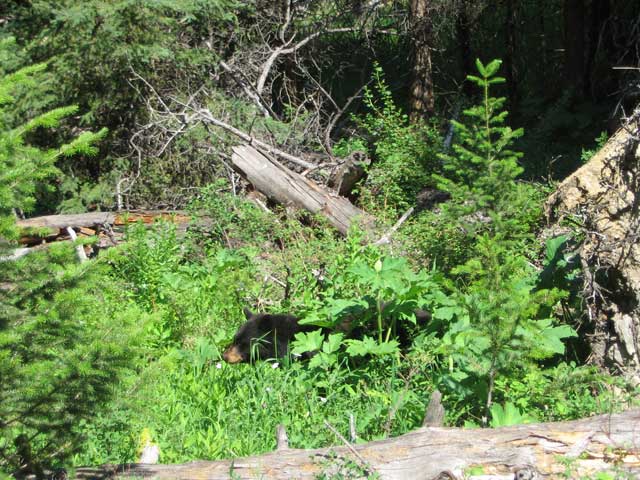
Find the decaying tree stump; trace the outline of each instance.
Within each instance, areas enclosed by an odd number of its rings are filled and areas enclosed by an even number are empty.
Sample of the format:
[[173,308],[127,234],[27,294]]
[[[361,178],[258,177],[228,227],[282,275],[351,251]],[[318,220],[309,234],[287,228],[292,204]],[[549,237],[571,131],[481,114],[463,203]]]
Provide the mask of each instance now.
[[[162,479],[313,479],[325,473],[327,478],[341,470],[345,478],[364,478],[375,473],[383,480],[430,479],[442,478],[457,479],[499,479],[568,478],[563,476],[568,469],[571,478],[590,478],[597,471],[620,471],[635,475],[640,474],[640,409],[619,414],[598,416],[576,421],[540,424],[531,424],[492,429],[472,429],[428,427],[394,438],[361,445],[310,450],[284,449],[259,456],[212,462],[201,461],[180,465],[150,465],[134,464],[96,468],[81,468],[76,471],[77,478],[139,477]],[[349,469],[350,476],[345,476],[345,469]],[[482,475],[468,473],[482,471]]]
[[567,218],[578,225],[584,236],[579,252],[583,267],[585,301],[593,333],[589,338],[592,350],[592,360],[596,363],[621,373],[636,382],[640,382],[640,183],[640,109],[632,119],[612,137],[590,161],[561,183],[547,201],[546,210],[549,222],[556,225]]
[[284,205],[291,205],[297,208],[304,209],[314,214],[319,213],[325,217],[341,234],[346,234],[353,222],[357,222],[366,231],[372,231],[374,219],[364,211],[357,208],[345,198],[330,192],[308,179],[299,174],[294,172],[250,146],[237,146],[233,148],[232,162],[234,167],[258,190],[272,200]]

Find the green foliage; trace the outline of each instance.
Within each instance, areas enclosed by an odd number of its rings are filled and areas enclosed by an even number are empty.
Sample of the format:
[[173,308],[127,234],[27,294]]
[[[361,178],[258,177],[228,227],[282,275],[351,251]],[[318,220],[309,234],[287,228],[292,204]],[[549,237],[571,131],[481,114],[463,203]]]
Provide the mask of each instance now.
[[324,343],[318,334],[298,335],[294,353],[319,350],[318,358],[312,360],[312,366],[327,366],[338,361],[338,357],[335,353],[342,342],[346,347],[345,353],[350,357],[360,357],[370,355],[381,356],[399,353],[398,335],[401,330],[412,331],[416,323],[415,313],[416,309],[432,307],[443,296],[435,280],[436,276],[425,272],[414,273],[405,258],[382,257],[373,248],[351,259],[340,259],[329,273],[330,282],[326,283],[319,299],[310,299],[305,306],[306,313],[302,322],[332,329],[343,329],[347,332],[358,331],[375,332],[375,339],[364,334],[361,338],[347,338],[342,335],[331,335]]
[[[568,377],[575,368],[541,370],[537,363],[561,350],[565,331],[539,316],[544,307],[553,303],[556,294],[535,290],[536,275],[521,257],[510,259],[504,247],[491,258],[494,246],[487,243],[482,272],[463,274],[469,283],[445,294],[453,286],[435,272],[414,272],[403,258],[384,256],[375,248],[363,246],[357,233],[333,246],[329,237],[313,238],[300,227],[291,234],[283,251],[248,257],[242,252],[255,252],[249,237],[243,249],[234,251],[220,248],[221,240],[205,242],[199,237],[177,241],[169,226],[160,223],[151,230],[130,231],[130,245],[107,256],[116,279],[125,278],[130,299],[154,314],[146,325],[166,324],[172,333],[165,342],[157,331],[147,325],[144,343],[148,359],[120,387],[125,394],[94,418],[83,422],[80,429],[87,436],[86,449],[74,457],[75,465],[134,460],[140,432],[147,428],[161,447],[161,462],[225,458],[273,451],[275,425],[285,424],[292,447],[311,448],[340,443],[324,425],[325,419],[342,432],[348,431],[349,415],[354,415],[359,441],[368,441],[406,432],[421,425],[429,392],[438,386],[443,392],[449,423],[459,423],[487,414],[476,405],[479,392],[486,395],[491,355],[497,355],[494,394],[495,404],[513,404],[523,416],[545,419],[574,418],[588,411],[622,407],[621,403],[605,403],[606,385],[597,398],[587,396],[597,382]],[[310,360],[297,361],[259,362],[253,365],[226,365],[219,356],[242,320],[241,307],[269,300],[275,302],[265,310],[282,311],[277,299],[281,291],[264,284],[264,272],[275,272],[285,259],[291,268],[292,312],[333,331],[301,334],[292,353],[317,352]],[[428,326],[414,326],[413,309],[420,306],[433,312],[434,318]],[[393,327],[409,333],[409,346],[384,352],[394,339]],[[361,331],[338,331],[344,320],[354,321]],[[218,211],[222,220],[238,206],[231,203]],[[515,411],[507,406],[507,417],[514,421]],[[321,277],[311,271],[322,267]],[[381,312],[378,301],[386,303]]]
[[529,415],[523,415],[521,411],[516,406],[510,402],[506,402],[503,406],[499,404],[493,404],[490,409],[491,417],[490,426],[493,428],[528,423],[532,423],[537,420]]
[[90,431],[100,431],[96,424],[117,429],[112,437],[92,437],[93,451],[76,457],[76,464],[98,463],[112,451],[131,452],[129,445],[135,442],[136,432],[149,427],[160,446],[163,462],[187,461],[204,458],[219,459],[271,451],[275,448],[275,427],[280,423],[285,425],[291,446],[295,448],[314,448],[341,443],[324,425],[325,419],[343,433],[349,430],[349,413],[354,416],[359,437],[364,441],[381,438],[420,426],[425,406],[423,396],[413,390],[420,379],[415,375],[407,381],[402,377],[408,374],[389,362],[372,362],[354,376],[347,370],[308,369],[303,363],[282,364],[262,362],[252,365],[229,365],[219,362],[219,350],[207,340],[200,340],[195,348],[172,350],[147,369],[135,398],[128,406],[127,417],[129,424],[113,422],[119,416],[97,417]]
[[212,224],[208,231],[209,240],[229,247],[238,247],[244,243],[259,246],[270,240],[274,240],[279,234],[278,219],[273,215],[267,214],[256,205],[237,195],[230,193],[226,180],[219,180],[199,190],[201,194],[190,204],[190,209],[194,214],[210,218]]
[[500,242],[485,235],[479,239],[477,247],[478,256],[457,268],[454,273],[466,275],[468,284],[458,291],[453,302],[433,312],[434,316],[450,323],[439,349],[458,368],[443,377],[444,383],[464,396],[474,394],[478,389],[486,391],[488,410],[491,406],[495,378],[516,366],[524,367],[534,360],[542,360],[564,352],[563,339],[577,335],[568,325],[555,326],[551,318],[538,318],[539,310],[546,305],[546,310],[558,301],[558,292],[535,289],[537,277],[524,258],[514,255]]
[[211,249],[199,263],[188,262],[186,256],[188,252],[177,238],[174,224],[159,222],[149,231],[141,224],[131,227],[128,231],[129,242],[121,249],[110,253],[109,257],[114,269],[114,274],[128,285],[129,295],[147,311],[156,313],[154,322],[149,323],[148,339],[150,348],[181,345],[210,332],[219,341],[230,336],[231,332],[220,331],[220,322],[224,319],[228,322],[242,311],[244,290],[251,285],[254,270],[243,253],[220,249]]
[[[107,132],[103,129],[97,133],[84,132],[70,142],[55,149],[44,150],[27,144],[24,137],[40,128],[54,128],[60,125],[61,121],[77,111],[77,107],[73,106],[57,108],[41,114],[19,125],[12,125],[10,112],[15,101],[14,92],[20,88],[33,84],[40,73],[47,67],[43,63],[24,68],[0,77],[0,235],[8,239],[15,239],[18,233],[14,226],[15,220],[14,209],[30,212],[35,204],[35,190],[45,180],[60,173],[54,163],[61,157],[70,157],[77,154],[88,155],[95,155],[97,151],[94,144],[105,136]],[[11,38],[0,41],[0,52],[4,52],[14,44]]]
[[509,401],[523,411],[543,421],[555,421],[579,418],[594,412],[620,411],[629,408],[637,403],[637,387],[625,385],[622,379],[617,379],[600,372],[595,367],[579,366],[574,363],[562,362],[555,367],[545,368],[530,365],[525,369],[517,369],[509,372],[506,376],[496,379],[496,397],[504,401]]
[[583,163],[587,163],[599,150],[603,148],[607,141],[608,141],[609,137],[606,131],[602,131],[599,136],[595,140],[595,147],[588,149],[584,149],[583,147],[580,158]]
[[365,90],[364,103],[368,110],[364,116],[355,118],[356,122],[372,139],[375,162],[370,169],[366,185],[363,191],[365,204],[382,213],[389,213],[392,219],[396,217],[396,212],[407,208],[415,203],[416,194],[429,183],[430,176],[437,168],[436,145],[441,145],[441,140],[435,128],[424,124],[410,124],[408,118],[394,102],[390,88],[385,81],[382,68],[376,64],[373,73],[374,88]]
[[435,174],[434,179],[438,182],[438,187],[450,193],[453,199],[443,206],[444,215],[452,219],[456,219],[470,235],[478,234],[484,231],[494,232],[501,231],[512,237],[522,233],[522,224],[516,219],[522,212],[522,199],[515,179],[524,171],[518,164],[518,159],[523,155],[510,149],[514,141],[524,134],[522,129],[513,130],[509,127],[504,125],[508,112],[500,110],[507,99],[490,97],[489,92],[490,86],[505,82],[504,78],[495,76],[502,62],[496,59],[485,66],[477,59],[476,64],[480,76],[469,75],[467,79],[480,87],[483,93],[482,104],[465,110],[464,114],[469,120],[469,124],[453,121],[456,131],[457,140],[452,146],[453,154],[441,154],[444,175]]
[[121,288],[106,278],[103,264],[74,265],[75,253],[72,245],[50,246],[46,253],[30,255],[18,261],[3,265],[3,284],[13,286],[0,292],[0,420],[0,471],[9,472],[22,469],[36,474],[40,468],[58,465],[81,446],[81,435],[76,429],[77,423],[91,418],[102,408],[114,392],[113,387],[136,353],[136,338],[146,318],[142,311],[123,297]]
[[438,206],[440,212],[424,212],[411,225],[406,233],[408,244],[414,248],[417,259],[435,261],[445,272],[477,256],[477,239],[484,234],[499,238],[515,252],[534,254],[536,248],[532,241],[532,233],[540,221],[542,212],[541,207],[545,192],[534,184],[517,181],[517,177],[523,172],[517,161],[523,154],[512,150],[513,143],[523,134],[522,129],[513,130],[504,124],[508,113],[501,110],[506,99],[490,97],[490,86],[504,82],[504,78],[495,76],[502,62],[495,60],[484,66],[478,59],[476,65],[480,75],[467,77],[482,89],[482,103],[464,111],[467,122],[453,121],[456,134],[451,153],[439,153],[443,171],[432,175],[438,187],[450,193],[452,199]]
[[[81,105],[84,112],[83,119],[86,123],[108,124],[116,131],[118,127],[129,126],[140,110],[130,104],[138,98],[130,79],[132,70],[153,82],[160,77],[158,73],[173,77],[187,73],[180,68],[189,65],[194,74],[211,62],[212,49],[207,47],[201,39],[204,32],[235,25],[237,12],[248,9],[233,0],[218,0],[214,2],[152,0],[119,0],[115,1],[95,0],[81,2],[66,0],[54,5],[47,1],[37,0],[28,8],[13,7],[16,26],[41,23],[35,30],[20,29],[15,32],[23,36],[22,41],[30,44],[32,55],[47,58],[54,57],[52,68],[64,101]],[[210,41],[222,39],[209,36]],[[181,34],[180,40],[176,34],[178,30]]]

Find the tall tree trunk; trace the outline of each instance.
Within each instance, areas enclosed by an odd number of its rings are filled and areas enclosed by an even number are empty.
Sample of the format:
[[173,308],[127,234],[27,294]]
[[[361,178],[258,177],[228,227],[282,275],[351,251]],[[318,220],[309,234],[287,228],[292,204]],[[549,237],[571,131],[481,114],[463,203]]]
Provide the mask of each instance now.
[[467,8],[468,8],[468,0],[460,0],[458,10],[456,21],[456,33],[461,64],[462,73],[464,82],[463,85],[463,93],[467,96],[473,95],[473,84],[466,80],[466,76],[474,72],[471,47],[470,24]]
[[584,0],[564,0],[564,7],[565,67],[565,83],[567,87],[572,89],[575,96],[580,98],[583,94],[584,88],[585,46],[584,36],[585,34],[584,15],[585,4]]
[[540,51],[539,66],[539,72],[538,81],[541,89],[539,94],[545,95],[547,91],[547,62],[548,64],[547,55],[547,48],[546,26],[545,17],[547,10],[545,5],[543,2],[539,2],[538,7],[538,20],[540,36],[540,40],[539,47]]
[[410,118],[412,122],[429,117],[434,111],[434,97],[432,63],[430,47],[432,43],[432,24],[429,10],[430,0],[411,0],[410,6],[411,35],[413,62],[410,95]]
[[585,96],[590,95],[594,97],[598,97],[598,82],[602,86],[602,82],[593,81],[597,78],[594,71],[597,67],[596,62],[596,58],[599,49],[603,49],[605,53],[605,58],[609,58],[608,54],[610,45],[609,35],[604,34],[605,27],[611,13],[611,9],[610,0],[593,0],[590,12],[591,21],[587,37],[587,51],[584,78],[584,92]]
[[505,15],[506,44],[505,59],[505,73],[508,90],[508,96],[511,110],[516,106],[517,100],[517,84],[516,71],[514,61],[516,57],[516,6],[514,0],[506,0],[505,5],[506,10]]

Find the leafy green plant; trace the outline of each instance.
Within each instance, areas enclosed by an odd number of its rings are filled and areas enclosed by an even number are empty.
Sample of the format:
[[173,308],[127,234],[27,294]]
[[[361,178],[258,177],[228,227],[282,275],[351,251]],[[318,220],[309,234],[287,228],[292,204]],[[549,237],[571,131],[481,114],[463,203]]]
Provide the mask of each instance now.
[[414,273],[405,258],[379,257],[371,263],[372,258],[363,255],[352,260],[349,266],[340,266],[330,284],[326,286],[321,299],[310,304],[302,322],[332,329],[345,329],[347,333],[374,330],[375,339],[364,334],[361,338],[349,338],[334,335],[328,339],[329,345],[319,346],[321,337],[316,334],[299,335],[294,352],[299,353],[310,350],[319,350],[328,355],[320,355],[318,362],[338,358],[334,355],[340,342],[346,346],[346,354],[351,357],[360,357],[368,355],[381,356],[398,353],[400,344],[398,336],[401,330],[416,325],[415,311],[427,305],[431,306],[443,295],[440,291],[433,275],[425,272]]
[[563,339],[577,334],[567,325],[555,326],[552,318],[537,318],[541,307],[552,305],[558,300],[557,292],[546,290],[536,290],[536,276],[523,258],[512,253],[499,241],[485,235],[479,239],[477,249],[478,257],[457,268],[454,273],[465,274],[470,284],[458,291],[454,302],[435,311],[433,316],[450,322],[440,348],[440,353],[450,356],[452,364],[459,366],[443,377],[443,381],[462,387],[470,388],[478,386],[477,382],[482,380],[482,388],[486,396],[486,413],[492,406],[496,377],[516,365],[526,365],[529,361],[545,359],[564,352]]
[[189,208],[195,215],[204,216],[211,218],[211,224],[207,233],[210,239],[220,245],[230,248],[237,248],[243,245],[260,245],[269,240],[275,241],[282,227],[279,223],[276,216],[265,212],[247,200],[230,192],[228,184],[225,180],[219,180],[200,190],[200,194],[191,204]]
[[384,78],[384,73],[380,65],[376,64],[373,71],[373,89],[366,88],[363,102],[369,111],[363,117],[355,117],[357,125],[372,137],[375,161],[369,171],[367,182],[362,190],[364,203],[383,213],[388,209],[394,219],[396,210],[402,210],[415,203],[416,194],[429,183],[430,176],[438,167],[436,153],[441,141],[435,128],[421,123],[410,125],[408,116],[395,104],[391,91]]
[[510,402],[506,402],[504,406],[499,404],[493,404],[490,409],[491,419],[489,425],[493,428],[535,422],[535,418],[529,415],[524,414],[515,405]]

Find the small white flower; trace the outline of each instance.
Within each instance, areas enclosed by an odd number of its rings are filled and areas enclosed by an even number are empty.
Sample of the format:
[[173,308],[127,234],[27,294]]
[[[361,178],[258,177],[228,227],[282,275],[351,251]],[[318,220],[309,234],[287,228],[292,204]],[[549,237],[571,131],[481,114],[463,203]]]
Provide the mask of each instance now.
[[220,362],[216,364],[216,368],[219,369],[223,368],[222,367],[222,365]]
[[271,368],[274,369],[278,368],[279,367],[279,363],[278,362],[274,362],[273,364],[272,362]]
[[272,390],[272,388],[270,387],[266,387],[265,390],[267,393],[271,392]]
[[320,402],[322,403],[326,403],[327,401],[328,400],[324,397],[319,397]]

